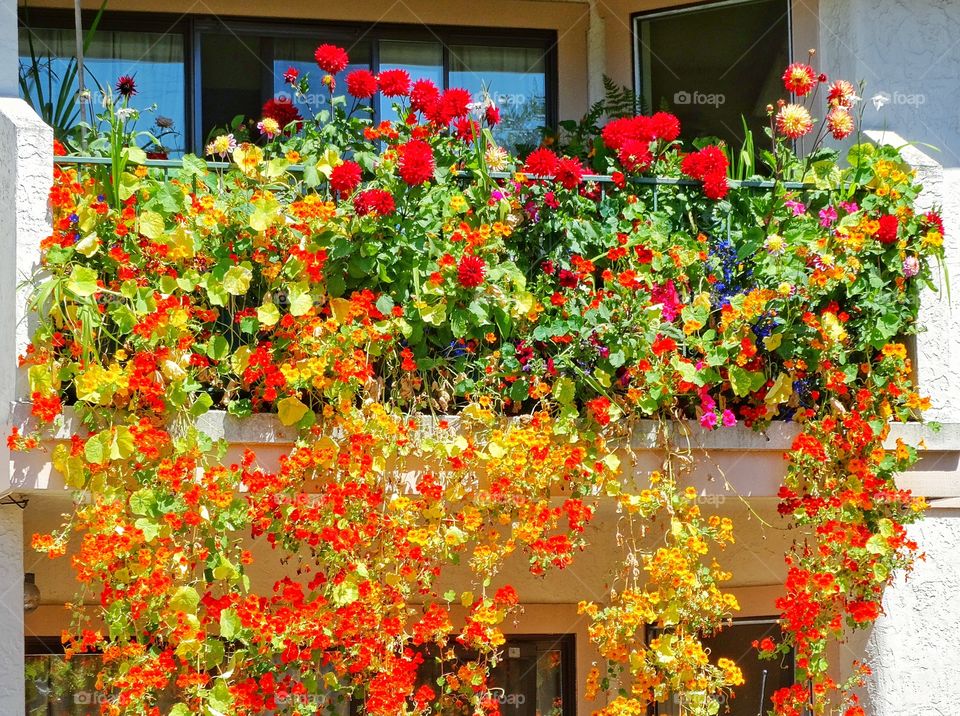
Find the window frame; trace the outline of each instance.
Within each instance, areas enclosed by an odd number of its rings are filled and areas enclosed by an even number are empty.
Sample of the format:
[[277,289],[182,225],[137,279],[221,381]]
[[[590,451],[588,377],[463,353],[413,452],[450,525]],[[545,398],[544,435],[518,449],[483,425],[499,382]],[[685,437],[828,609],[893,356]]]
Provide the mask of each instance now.
[[[319,42],[341,42],[345,44],[361,39],[371,42],[371,70],[376,73],[379,68],[378,40],[436,41],[441,44],[444,87],[449,86],[450,62],[449,45],[472,44],[531,48],[543,51],[544,58],[546,126],[556,131],[559,119],[558,32],[550,29],[496,28],[474,26],[428,25],[289,18],[261,18],[246,16],[217,16],[201,14],[180,14],[106,10],[98,28],[110,31],[138,31],[182,34],[184,57],[185,126],[181,128],[185,150],[202,154],[204,139],[201,115],[202,91],[200,57],[202,32],[228,31],[241,35],[270,35],[295,38],[312,38]],[[18,28],[73,29],[73,13],[66,9],[32,8],[21,6],[18,13]],[[96,13],[84,10],[81,17],[85,27],[89,27]],[[379,107],[375,106],[375,121],[379,121]]]
[[[776,615],[759,614],[752,616],[733,617],[724,621],[725,628],[738,626],[763,625],[780,626],[781,618]],[[667,631],[649,623],[645,628],[644,639],[645,644],[649,645],[650,641],[660,633]],[[793,683],[796,683],[796,653],[792,646],[787,657],[789,660],[789,671],[792,672]],[[652,701],[647,708],[647,716],[662,716],[660,712],[660,704]]]
[[[640,52],[641,30],[641,23],[648,20],[731,6],[748,4],[759,0],[700,0],[696,2],[684,3],[667,7],[635,12],[630,14],[630,43],[633,90],[641,102],[645,102],[644,88],[642,80],[643,76],[643,60]],[[786,6],[787,36],[787,55],[789,59],[794,56],[793,37],[794,32],[793,17],[793,0],[781,0]]]

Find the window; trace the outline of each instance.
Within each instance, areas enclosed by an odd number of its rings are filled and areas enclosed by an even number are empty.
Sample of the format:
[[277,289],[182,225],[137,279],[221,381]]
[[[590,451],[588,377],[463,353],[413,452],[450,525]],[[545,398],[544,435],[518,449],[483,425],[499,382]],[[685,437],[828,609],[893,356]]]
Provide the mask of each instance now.
[[[100,109],[97,99],[99,88],[112,88],[117,78],[123,75],[133,76],[138,87],[134,106],[145,111],[136,128],[158,133],[157,118],[171,119],[174,132],[165,134],[162,140],[169,149],[177,153],[185,148],[184,129],[186,125],[184,46],[184,35],[173,33],[101,29],[96,32],[85,52],[84,71],[85,85],[93,94],[92,110],[96,114]],[[33,105],[50,104],[48,112],[40,112],[48,122],[52,114],[60,114],[66,126],[73,126],[80,121],[79,103],[74,102],[67,112],[57,112],[58,102],[72,102],[77,86],[63,90],[63,81],[68,78],[75,54],[75,33],[73,29],[41,27],[29,28],[21,26],[19,32],[20,72]]]
[[[733,660],[742,669],[745,685],[736,688],[734,697],[721,706],[719,713],[729,716],[754,716],[767,713],[773,709],[771,695],[780,688],[791,686],[794,682],[794,666],[793,651],[781,661],[760,660],[751,643],[767,638],[778,640],[782,634],[778,621],[774,618],[734,619],[732,624],[714,636],[702,639],[703,646],[709,651],[712,663],[721,657]],[[657,704],[651,712],[657,716],[680,716],[679,704],[672,700]],[[650,627],[647,634],[648,639],[655,638],[660,630]]]
[[[490,674],[489,681],[492,694],[500,703],[500,713],[511,716],[573,716],[576,712],[576,678],[574,673],[575,641],[573,635],[548,635],[544,636],[508,636],[502,648],[503,658]],[[427,657],[421,669],[423,683],[434,686],[440,674],[436,664]],[[440,712],[446,716],[458,716],[472,713],[472,709],[459,710],[456,705],[448,704]],[[459,650],[459,658],[467,660],[473,656],[465,650]],[[449,670],[454,666],[447,662],[444,669]]]
[[742,115],[756,139],[760,140],[767,125],[766,106],[783,95],[780,74],[790,58],[790,0],[731,0],[669,11],[633,15],[637,90],[646,111],[668,110],[676,114],[684,127],[684,136],[718,136],[738,148],[743,139]]
[[[212,129],[229,126],[238,114],[256,122],[267,99],[285,97],[293,100],[302,116],[312,116],[323,109],[330,95],[319,83],[321,75],[313,59],[315,47],[326,42],[342,45],[350,54],[352,65],[337,78],[337,95],[345,92],[345,74],[360,66],[375,72],[391,68],[405,68],[414,80],[427,77],[441,88],[464,86],[479,100],[486,91],[501,105],[502,123],[494,132],[496,139],[512,148],[539,143],[539,128],[556,124],[555,31],[421,27],[330,22],[258,22],[218,18],[107,11],[84,57],[87,83],[92,88],[112,85],[120,74],[134,75],[139,90],[133,104],[140,109],[155,104],[157,110],[140,121],[138,129],[148,129],[157,117],[172,119],[176,134],[166,133],[163,144],[176,153],[201,151]],[[54,10],[20,9],[20,50],[22,75],[31,63],[31,42],[39,63],[43,97],[57,96],[76,52],[72,13]],[[290,66],[311,74],[312,91],[306,98],[294,98],[282,76]],[[391,99],[381,97],[374,108],[374,120],[395,119]],[[79,120],[79,111],[71,111],[64,124],[74,126]],[[73,98],[77,89],[74,81],[63,96]],[[95,16],[87,12],[83,21],[88,29]]]

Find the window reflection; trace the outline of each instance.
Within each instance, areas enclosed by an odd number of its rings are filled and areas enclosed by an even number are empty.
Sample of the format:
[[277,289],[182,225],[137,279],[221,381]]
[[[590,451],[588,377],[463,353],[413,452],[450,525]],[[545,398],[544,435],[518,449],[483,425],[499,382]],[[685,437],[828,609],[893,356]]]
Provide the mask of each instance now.
[[501,109],[501,123],[494,129],[494,136],[500,144],[510,147],[536,146],[539,142],[539,129],[547,124],[546,105],[546,72],[544,52],[542,48],[465,45],[453,45],[450,49],[451,62],[450,85],[467,88],[479,102],[486,91]]
[[[383,40],[379,43],[379,70],[402,69],[407,71],[413,81],[421,79],[428,79],[438,87],[443,88],[443,57],[442,48],[439,42],[430,42]],[[380,96],[380,119],[394,121],[399,118],[393,108],[395,99]]]
[[[165,144],[174,154],[184,151],[185,101],[184,39],[181,34],[132,31],[111,31],[101,30],[94,35],[85,53],[84,66],[85,86],[91,90],[95,99],[92,106],[95,114],[101,108],[97,102],[98,88],[112,89],[118,77],[125,75],[134,77],[138,89],[132,105],[143,111],[156,104],[155,114],[146,112],[138,124],[138,129],[157,131],[149,126],[159,117],[171,119],[178,134],[165,136]],[[36,78],[30,76],[31,46],[38,63],[40,83],[39,91],[46,102],[56,103],[61,93],[63,79],[76,49],[74,30],[41,28],[28,29],[20,27],[19,35],[20,71],[27,80],[31,97],[38,98]],[[64,92],[72,96],[78,90],[75,82]],[[70,124],[80,122],[78,104]]]

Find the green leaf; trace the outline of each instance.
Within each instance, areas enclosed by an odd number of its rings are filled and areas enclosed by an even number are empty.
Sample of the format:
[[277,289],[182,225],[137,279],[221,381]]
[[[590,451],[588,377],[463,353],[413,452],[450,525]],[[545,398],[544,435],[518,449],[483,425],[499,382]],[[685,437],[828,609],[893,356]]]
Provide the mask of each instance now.
[[97,282],[98,275],[94,270],[88,267],[79,265],[75,265],[72,270],[66,284],[67,290],[78,297],[87,297],[96,293],[99,289]]
[[339,607],[348,605],[356,601],[359,597],[359,591],[357,585],[349,581],[344,581],[339,584],[334,586],[331,592],[332,601]]
[[309,286],[304,280],[290,285],[288,294],[290,314],[294,316],[301,316],[307,314],[313,306],[314,300],[310,292]]
[[219,623],[220,625],[220,634],[222,638],[229,640],[234,639],[240,632],[242,628],[242,624],[240,618],[233,609],[226,609],[221,612]]
[[129,502],[131,511],[136,515],[150,516],[156,514],[157,504],[156,496],[153,490],[149,488],[141,488],[130,495]]
[[205,351],[208,357],[217,361],[221,361],[229,355],[230,346],[228,340],[223,336],[218,334],[211,337],[208,342]]
[[277,405],[279,418],[282,424],[286,426],[291,426],[299,422],[305,416],[309,409],[307,406],[294,396],[289,396],[279,401]]
[[257,318],[264,326],[274,326],[280,319],[280,312],[276,305],[272,303],[265,303],[257,309]]
[[735,394],[740,397],[745,397],[762,386],[765,381],[764,373],[747,371],[739,366],[734,365],[729,368],[729,376],[730,382]]
[[227,270],[222,282],[223,288],[230,294],[236,296],[243,295],[248,291],[253,275],[251,269],[246,266],[239,265],[234,266]]
[[189,614],[195,614],[200,601],[199,595],[194,587],[186,586],[180,586],[169,600],[169,607],[175,611],[180,611]]
[[143,164],[147,159],[146,152],[138,146],[133,145],[125,147],[122,151],[128,161],[135,164]]
[[144,236],[150,239],[156,239],[164,235],[165,229],[163,217],[159,213],[152,211],[142,211],[138,218],[138,231]]
[[209,411],[213,403],[212,397],[207,393],[201,393],[195,400],[188,413],[193,417],[198,417]]
[[575,393],[576,387],[573,381],[566,376],[562,376],[554,382],[552,390],[554,397],[560,404],[565,405],[572,403],[575,397]]

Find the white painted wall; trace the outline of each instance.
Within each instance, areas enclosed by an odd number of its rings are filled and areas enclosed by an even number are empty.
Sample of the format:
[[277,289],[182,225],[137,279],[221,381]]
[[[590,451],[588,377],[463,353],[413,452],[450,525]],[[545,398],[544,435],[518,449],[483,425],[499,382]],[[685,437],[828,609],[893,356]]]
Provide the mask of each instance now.
[[[926,189],[920,203],[923,209],[941,205],[946,227],[947,269],[954,282],[952,303],[948,303],[945,292],[926,295],[920,319],[927,331],[918,338],[918,373],[922,392],[931,396],[934,408],[925,417],[939,422],[960,422],[960,287],[956,284],[960,271],[960,45],[960,3],[955,0],[820,0],[818,66],[831,78],[865,82],[863,125],[876,141],[886,130],[888,142],[899,146],[906,141],[923,143],[907,150],[911,163],[920,168],[919,172]],[[883,92],[886,102],[872,100]]]
[[18,73],[19,69],[18,56],[18,39],[17,0],[0,0],[0,97],[18,97]]
[[[920,319],[926,330],[917,340],[917,370],[921,391],[931,396],[934,406],[926,418],[943,422],[960,422],[960,295],[956,277],[960,275],[960,46],[960,3],[955,0],[820,0],[820,69],[831,77],[865,81],[863,124],[871,140],[901,146],[908,140],[925,143],[902,150],[925,186],[919,208],[942,207],[946,227],[947,271],[953,279],[953,300],[930,293],[924,295]],[[960,713],[960,558],[960,509],[932,509],[923,521],[909,530],[926,556],[906,579],[901,577],[885,592],[884,614],[869,632],[856,635],[841,651],[842,669],[853,659],[863,660],[874,670],[862,693],[867,713],[873,716],[955,716]]]

